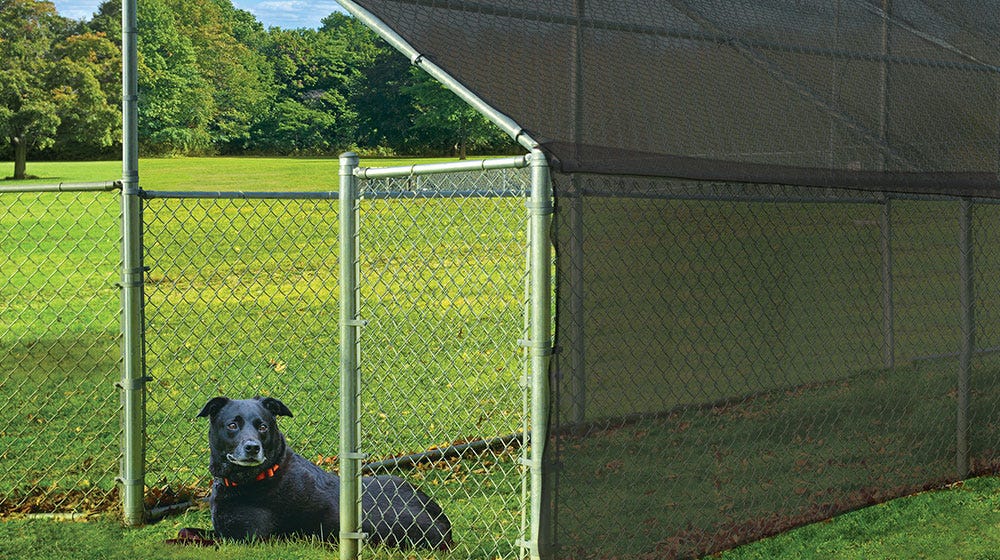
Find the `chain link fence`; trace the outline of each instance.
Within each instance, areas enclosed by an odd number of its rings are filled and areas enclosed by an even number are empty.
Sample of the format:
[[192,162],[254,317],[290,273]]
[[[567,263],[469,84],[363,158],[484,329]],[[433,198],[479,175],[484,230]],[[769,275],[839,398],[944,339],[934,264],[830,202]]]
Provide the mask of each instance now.
[[[999,338],[1000,205],[993,202],[761,186],[693,185],[653,179],[623,178],[609,190],[581,176],[556,175],[556,348],[540,527],[546,551],[564,558],[690,557],[722,549],[857,507],[1000,469],[1000,346]],[[361,392],[360,425],[365,474],[390,472],[408,479],[439,502],[452,522],[458,555],[474,558],[520,558],[531,520],[528,510],[526,313],[529,173],[522,168],[361,178],[358,245]],[[209,491],[207,428],[195,415],[215,395],[280,397],[294,412],[282,427],[296,451],[331,470],[339,466],[339,213],[337,193],[145,193],[143,197],[146,405],[147,507],[197,500]],[[120,435],[116,381],[119,376],[120,198],[107,192],[10,193],[0,193],[0,354],[8,368],[0,384],[17,406],[7,407],[0,476],[2,513],[78,513],[115,507]]]
[[[362,472],[404,476],[439,502],[453,523],[457,550],[474,559],[519,557],[525,499],[520,461],[525,418],[523,353],[527,171],[504,170],[363,182],[359,254],[361,314],[369,321],[361,336],[362,404],[362,445],[369,457]],[[335,471],[339,446],[338,205],[336,193],[143,193],[146,369],[149,377],[146,408],[148,505],[154,508],[203,497],[209,490],[207,428],[195,415],[216,394],[239,398],[265,395],[280,398],[295,414],[281,425],[292,447],[308,459]]]
[[[116,286],[120,267],[119,225],[120,200],[116,192],[0,192],[0,365],[0,387],[7,401],[0,418],[0,515],[23,514],[76,514],[115,507],[118,503],[116,486],[120,439],[118,390],[114,386],[120,375],[119,292]],[[110,182],[99,190],[114,189]]]
[[452,523],[457,556],[484,559],[520,557],[526,511],[525,472],[520,460],[526,419],[525,333],[528,172],[524,168],[471,172],[369,179],[360,181],[359,258],[359,314],[368,323],[361,331],[361,447],[370,456],[365,472],[395,472],[412,481],[439,502]]
[[998,469],[1000,357],[996,352],[1000,209],[994,202],[911,196],[888,200],[881,194],[745,185],[686,184],[672,181],[625,178],[602,186],[584,176],[557,176],[556,188],[563,196],[557,220],[559,291],[554,424],[546,467],[554,498],[550,547],[555,558],[696,557],[867,505]]
[[281,422],[291,446],[310,460],[330,465],[336,455],[339,418],[336,407],[338,400],[338,213],[336,193],[144,193],[144,210],[146,366],[148,376],[146,413],[148,502],[153,508],[205,496],[209,488],[207,423],[196,415],[212,397],[250,398],[259,395],[278,397],[295,415]]

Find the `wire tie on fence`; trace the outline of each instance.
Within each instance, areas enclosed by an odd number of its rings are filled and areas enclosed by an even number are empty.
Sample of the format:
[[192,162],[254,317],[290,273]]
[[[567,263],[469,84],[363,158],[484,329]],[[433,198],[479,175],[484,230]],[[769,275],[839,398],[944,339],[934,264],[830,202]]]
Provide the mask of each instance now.
[[341,456],[345,459],[361,460],[363,461],[369,458],[371,456],[367,453],[359,452],[348,452],[350,453],[345,453]]
[[360,327],[365,327],[369,324],[369,320],[357,319],[350,319],[344,322],[347,326]]
[[115,478],[116,482],[126,486],[139,486],[145,484],[145,479],[125,479],[119,476]]
[[368,534],[364,532],[340,532],[339,535],[342,540],[349,539],[364,540],[368,538]]
[[550,201],[545,201],[536,204],[533,200],[529,198],[525,204],[528,210],[534,211],[538,214],[544,215],[553,214],[554,212],[554,207]]
[[[122,272],[123,280],[114,284],[120,288],[128,288],[142,286],[143,284],[143,274],[150,271],[150,267],[146,266],[124,269]],[[124,277],[133,278],[139,278],[136,280],[125,280]]]
[[144,376],[142,377],[136,378],[129,380],[121,380],[115,383],[115,386],[119,389],[132,391],[144,389],[146,383],[152,381],[153,378],[149,376]]
[[551,356],[556,353],[556,348],[553,346],[544,344],[540,345],[534,345],[531,340],[525,339],[518,339],[518,346],[532,350],[532,355]]

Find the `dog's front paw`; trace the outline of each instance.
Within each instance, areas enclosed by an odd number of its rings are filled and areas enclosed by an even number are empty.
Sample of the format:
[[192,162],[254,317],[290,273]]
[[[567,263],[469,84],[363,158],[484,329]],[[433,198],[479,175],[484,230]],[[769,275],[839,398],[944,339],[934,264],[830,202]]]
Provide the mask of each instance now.
[[202,529],[194,528],[182,528],[178,533],[178,537],[174,539],[169,539],[165,542],[169,544],[203,546],[215,546],[216,542],[213,538],[213,533]]

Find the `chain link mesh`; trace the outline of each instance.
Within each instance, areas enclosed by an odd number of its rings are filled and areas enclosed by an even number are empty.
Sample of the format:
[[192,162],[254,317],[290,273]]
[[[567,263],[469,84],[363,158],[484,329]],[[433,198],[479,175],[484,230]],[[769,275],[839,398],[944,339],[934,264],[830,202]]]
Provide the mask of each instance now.
[[85,513],[117,506],[116,478],[120,444],[119,399],[115,384],[119,377],[120,346],[118,281],[120,263],[119,230],[120,202],[116,193],[106,192],[0,194],[0,361],[3,365],[0,386],[8,403],[0,414],[0,515],[26,513]]
[[[563,197],[556,225],[559,260],[555,424],[546,469],[555,489],[552,544],[558,558],[691,557],[713,552],[842,512],[959,479],[956,424],[961,339],[959,202],[929,198],[885,200],[878,194],[742,185],[687,185],[669,181],[621,178],[600,184],[588,177],[557,176],[555,185]],[[1000,356],[993,352],[996,337],[998,205],[982,203],[974,205],[977,352],[972,369],[970,460],[973,473],[996,473]]]
[[526,416],[524,398],[524,353],[520,341],[524,336],[527,213],[524,203],[529,181],[527,169],[362,180],[359,229],[360,288],[359,313],[368,323],[361,333],[362,409],[362,447],[376,463],[368,471],[393,472],[413,482],[441,504],[453,527],[456,555],[473,558],[520,558],[519,541],[523,538],[522,515],[525,509],[520,447]]
[[260,395],[280,398],[295,414],[281,423],[291,447],[311,460],[331,465],[338,448],[339,353],[338,304],[338,202],[332,197],[318,194],[311,198],[254,199],[238,198],[150,198],[144,203],[146,349],[147,374],[152,377],[147,394],[147,485],[151,487],[150,506],[164,505],[209,493],[207,422],[196,416],[207,401],[218,394],[240,399]]

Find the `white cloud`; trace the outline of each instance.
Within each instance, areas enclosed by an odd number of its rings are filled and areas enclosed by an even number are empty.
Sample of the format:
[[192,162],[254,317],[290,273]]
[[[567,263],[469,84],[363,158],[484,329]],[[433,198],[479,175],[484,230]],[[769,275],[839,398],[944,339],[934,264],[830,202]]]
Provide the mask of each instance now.
[[335,0],[306,1],[302,0],[265,0],[258,2],[252,2],[244,0],[235,2],[238,6],[251,12],[267,27],[276,26],[287,28],[304,27],[316,28],[320,26],[321,20],[334,11],[344,11]]
[[[321,20],[335,11],[344,12],[343,8],[334,0],[232,0],[236,7],[251,12],[267,27],[295,28],[300,27],[318,28],[321,24]],[[53,0],[59,14],[72,19],[90,19],[102,0]]]
[[53,3],[61,16],[76,20],[85,19],[89,20],[99,5],[101,0],[53,0]]

